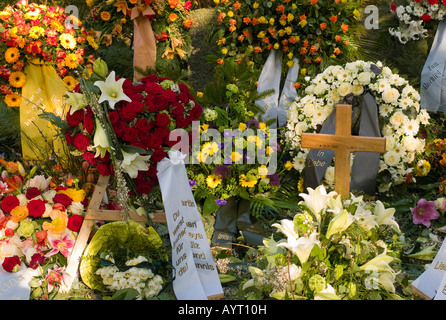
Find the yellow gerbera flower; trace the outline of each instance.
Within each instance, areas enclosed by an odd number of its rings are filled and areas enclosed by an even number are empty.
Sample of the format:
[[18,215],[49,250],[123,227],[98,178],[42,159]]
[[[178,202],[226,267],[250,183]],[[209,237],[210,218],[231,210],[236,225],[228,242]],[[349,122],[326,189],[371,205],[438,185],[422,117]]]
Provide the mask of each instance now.
[[4,100],[8,107],[20,107],[22,100],[22,96],[16,93],[12,93],[6,95]]
[[76,46],[76,40],[72,35],[67,33],[64,33],[60,35],[59,40],[63,48],[68,49],[73,50]]
[[101,16],[100,14],[102,20],[107,21],[111,18],[111,14],[107,11],[105,11],[101,12]]
[[74,77],[70,76],[65,76],[63,79],[63,80],[66,85],[68,90],[70,91],[74,90],[75,87],[77,83],[77,81]]
[[10,63],[14,63],[18,61],[20,56],[20,53],[18,49],[14,47],[12,48],[8,48],[5,53],[5,58],[6,62]]
[[222,181],[221,176],[216,176],[218,175],[211,174],[206,178],[206,182],[209,188],[210,187],[212,189],[216,188],[221,182]]
[[9,81],[11,85],[12,86],[16,88],[20,88],[24,85],[26,81],[26,77],[24,73],[20,71],[15,71],[17,72],[13,72],[10,74]]
[[71,69],[73,69],[77,68],[78,64],[78,59],[76,55],[77,54],[72,53],[67,55],[64,60],[67,67]]
[[257,183],[257,179],[250,179],[249,176],[245,175],[246,174],[241,174],[239,180],[240,185],[243,187],[254,187]]

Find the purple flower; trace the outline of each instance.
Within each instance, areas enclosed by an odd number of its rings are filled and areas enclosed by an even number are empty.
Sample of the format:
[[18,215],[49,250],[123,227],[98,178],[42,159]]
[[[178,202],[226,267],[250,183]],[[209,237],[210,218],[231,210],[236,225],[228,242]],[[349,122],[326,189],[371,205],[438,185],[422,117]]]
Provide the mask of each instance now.
[[230,175],[230,170],[229,166],[225,165],[220,165],[215,167],[214,172],[215,175],[220,176],[223,178],[224,178]]
[[221,206],[226,204],[228,202],[225,200],[221,199],[217,199],[216,202],[217,205]]
[[194,180],[189,180],[189,183],[190,187],[196,186],[196,181]]
[[270,185],[275,186],[280,186],[280,181],[279,176],[275,173],[271,175],[266,176],[270,179]]
[[440,214],[439,213],[436,209],[436,202],[434,201],[427,201],[427,200],[423,198],[424,199],[420,199],[415,207],[410,209],[412,213],[413,217],[413,223],[416,224],[422,224],[426,226],[426,227],[430,227],[430,220],[431,220],[439,218]]

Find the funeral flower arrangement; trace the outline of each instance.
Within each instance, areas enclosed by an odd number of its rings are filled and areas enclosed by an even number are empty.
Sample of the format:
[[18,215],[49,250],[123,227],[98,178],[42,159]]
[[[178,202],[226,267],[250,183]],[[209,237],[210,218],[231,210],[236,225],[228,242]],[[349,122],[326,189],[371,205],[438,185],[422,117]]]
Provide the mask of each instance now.
[[83,221],[84,211],[88,201],[84,190],[62,186],[52,186],[52,178],[41,175],[35,175],[36,167],[26,173],[21,163],[6,161],[2,157],[0,161],[2,171],[0,181],[0,257],[2,269],[8,272],[17,272],[23,265],[27,268],[37,269],[36,277],[32,282],[33,291],[32,296],[36,298],[53,293],[58,293],[53,289],[60,286],[64,278],[64,269]]
[[226,57],[234,57],[240,61],[246,58],[255,63],[263,64],[271,49],[282,53],[284,68],[292,67],[295,62],[293,58],[298,58],[302,72],[313,76],[320,72],[327,66],[344,60],[354,48],[354,44],[350,43],[351,35],[355,28],[359,14],[356,2],[342,0],[330,1],[322,1],[314,0],[294,2],[289,0],[279,1],[258,0],[254,1],[221,1],[217,0],[219,13],[218,21],[219,27],[217,33],[221,54],[217,62],[223,63]]
[[446,15],[446,4],[444,1],[432,0],[409,0],[402,4],[397,4],[393,2],[391,5],[391,10],[396,13],[396,17],[400,23],[400,25],[397,29],[392,28],[388,29],[390,34],[398,38],[400,42],[404,44],[411,40],[419,40],[428,36],[428,31],[425,25],[431,21],[442,21]]
[[77,18],[64,13],[64,9],[56,6],[49,6],[30,3],[26,0],[20,0],[14,5],[9,5],[0,12],[0,46],[2,54],[0,58],[0,92],[6,104],[11,107],[18,107],[21,103],[21,89],[27,80],[23,69],[29,63],[38,63],[53,64],[58,74],[67,85],[74,83],[76,77],[73,72],[84,62],[85,49],[88,43],[94,46],[94,41]]
[[211,106],[204,108],[200,121],[201,126],[196,129],[200,131],[199,143],[192,143],[192,157],[187,169],[191,187],[197,200],[205,200],[204,211],[205,215],[225,204],[230,197],[239,197],[250,200],[258,198],[266,199],[274,194],[279,188],[281,184],[279,174],[278,162],[280,152],[276,137],[277,133],[273,133],[267,124],[256,119],[258,111],[253,102],[246,98],[247,92],[234,84],[227,84],[226,91],[228,102],[223,106]]
[[264,240],[264,246],[260,248],[261,254],[256,267],[250,267],[252,277],[242,285],[241,292],[244,298],[262,299],[266,298],[285,299],[338,300],[400,299],[404,291],[400,291],[401,279],[398,269],[399,251],[396,243],[399,227],[393,217],[395,208],[387,208],[380,201],[366,202],[362,198],[351,196],[343,201],[335,192],[328,193],[322,185],[314,189],[308,188],[308,193],[300,194],[303,199],[300,203],[301,208],[292,219],[284,219],[272,225],[279,232]]
[[[116,0],[108,1],[86,0],[86,5],[92,9],[86,21],[97,33],[97,41],[108,46],[112,43],[113,37],[125,39],[133,34],[132,10],[136,10],[151,20],[154,33],[158,43],[158,49],[163,51],[162,58],[172,59],[177,55],[181,60],[187,56],[187,50],[189,43],[187,36],[189,29],[195,24],[190,15],[190,11],[192,7],[192,1],[188,0]],[[146,8],[152,8],[153,14],[147,15]]]
[[[420,128],[429,124],[429,115],[424,109],[420,109],[420,95],[405,79],[394,73],[390,69],[379,62],[375,64],[363,61],[356,61],[340,66],[331,66],[312,79],[307,78],[308,82],[302,90],[302,96],[292,103],[288,111],[288,121],[286,126],[285,139],[290,145],[294,168],[301,173],[304,168],[309,150],[301,147],[301,132],[317,132],[330,114],[334,110],[334,106],[347,96],[351,95],[358,97],[368,90],[372,93],[378,106],[379,120],[382,136],[386,138],[386,153],[382,154],[380,160],[378,180],[378,192],[387,192],[391,186],[399,185],[411,179],[416,157],[425,147],[425,139],[419,136]],[[326,170],[324,182],[328,188],[334,185],[334,166],[332,165]],[[371,71],[378,66],[379,70]]]
[[[131,206],[141,207],[143,202],[141,198],[148,195],[157,182],[156,171],[157,163],[165,157],[168,150],[178,142],[170,140],[170,133],[176,128],[190,131],[191,123],[200,117],[202,109],[190,92],[186,85],[153,75],[146,76],[139,84],[123,78],[116,78],[114,70],[108,74],[108,68],[104,60],[98,59],[93,65],[94,74],[87,80],[81,77],[79,86],[72,92],[67,92],[68,98],[65,102],[71,106],[66,117],[65,138],[73,153],[82,157],[103,176],[115,175],[118,204],[126,211]],[[138,201],[129,204],[130,192]]]
[[90,288],[101,291],[105,294],[120,292],[124,290],[137,290],[136,299],[147,299],[157,296],[165,286],[170,268],[161,238],[153,228],[146,228],[130,219],[128,224],[123,221],[108,223],[98,229],[87,248],[85,254],[85,259],[81,262],[80,271],[83,280]]

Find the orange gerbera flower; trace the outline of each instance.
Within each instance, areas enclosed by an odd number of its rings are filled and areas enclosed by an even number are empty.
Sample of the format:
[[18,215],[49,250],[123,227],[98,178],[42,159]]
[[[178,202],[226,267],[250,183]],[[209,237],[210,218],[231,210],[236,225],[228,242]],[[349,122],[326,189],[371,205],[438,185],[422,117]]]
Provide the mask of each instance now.
[[6,95],[4,100],[8,107],[20,107],[22,99],[21,95],[20,95],[16,93],[12,93]]
[[67,226],[68,220],[68,218],[67,213],[59,210],[53,210],[50,214],[50,218],[52,219],[51,223],[45,221],[42,225],[43,229],[49,231],[50,233],[57,234],[62,234],[65,230]]
[[13,63],[17,62],[20,56],[20,53],[18,49],[14,47],[6,50],[5,55],[5,60],[9,63]]

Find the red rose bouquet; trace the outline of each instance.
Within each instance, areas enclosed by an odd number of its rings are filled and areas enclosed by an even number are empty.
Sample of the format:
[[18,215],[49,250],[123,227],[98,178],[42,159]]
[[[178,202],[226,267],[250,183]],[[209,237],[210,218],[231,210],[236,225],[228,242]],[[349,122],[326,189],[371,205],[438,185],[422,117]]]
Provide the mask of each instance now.
[[88,201],[84,190],[62,186],[52,187],[51,178],[43,175],[36,175],[36,168],[27,173],[19,162],[9,162],[0,157],[0,168],[1,172],[0,183],[0,266],[0,272],[16,272],[23,266],[35,269],[38,276],[34,281],[33,288],[39,288],[37,296],[49,293],[62,282],[48,281],[47,277],[52,273],[51,268],[57,268],[62,276],[65,268],[84,218],[85,208]]
[[[95,167],[102,176],[114,175],[117,201],[124,211],[135,206],[142,206],[142,197],[148,195],[157,182],[156,169],[157,163],[167,155],[167,151],[179,141],[178,139],[171,140],[170,133],[178,127],[189,133],[192,122],[200,117],[202,108],[191,94],[188,87],[181,83],[176,83],[169,79],[151,75],[144,77],[141,82],[134,83],[130,80],[116,77],[113,70],[105,79],[108,69],[104,61],[99,59],[92,65],[95,72],[89,80],[81,79],[80,84],[73,93],[68,93],[67,103],[71,106],[66,118],[67,126],[64,131],[67,144],[91,166]],[[190,145],[190,133],[187,138]],[[102,79],[97,82],[92,79]]]
[[74,87],[76,80],[73,71],[84,63],[85,49],[88,43],[95,46],[94,41],[76,17],[67,15],[62,8],[55,6],[47,6],[30,3],[26,0],[20,0],[14,6],[9,5],[0,12],[0,58],[0,96],[4,97],[5,103],[11,107],[18,107],[21,103],[21,89],[27,80],[24,70],[26,64],[35,59],[54,65],[58,75],[63,79],[69,90]]

